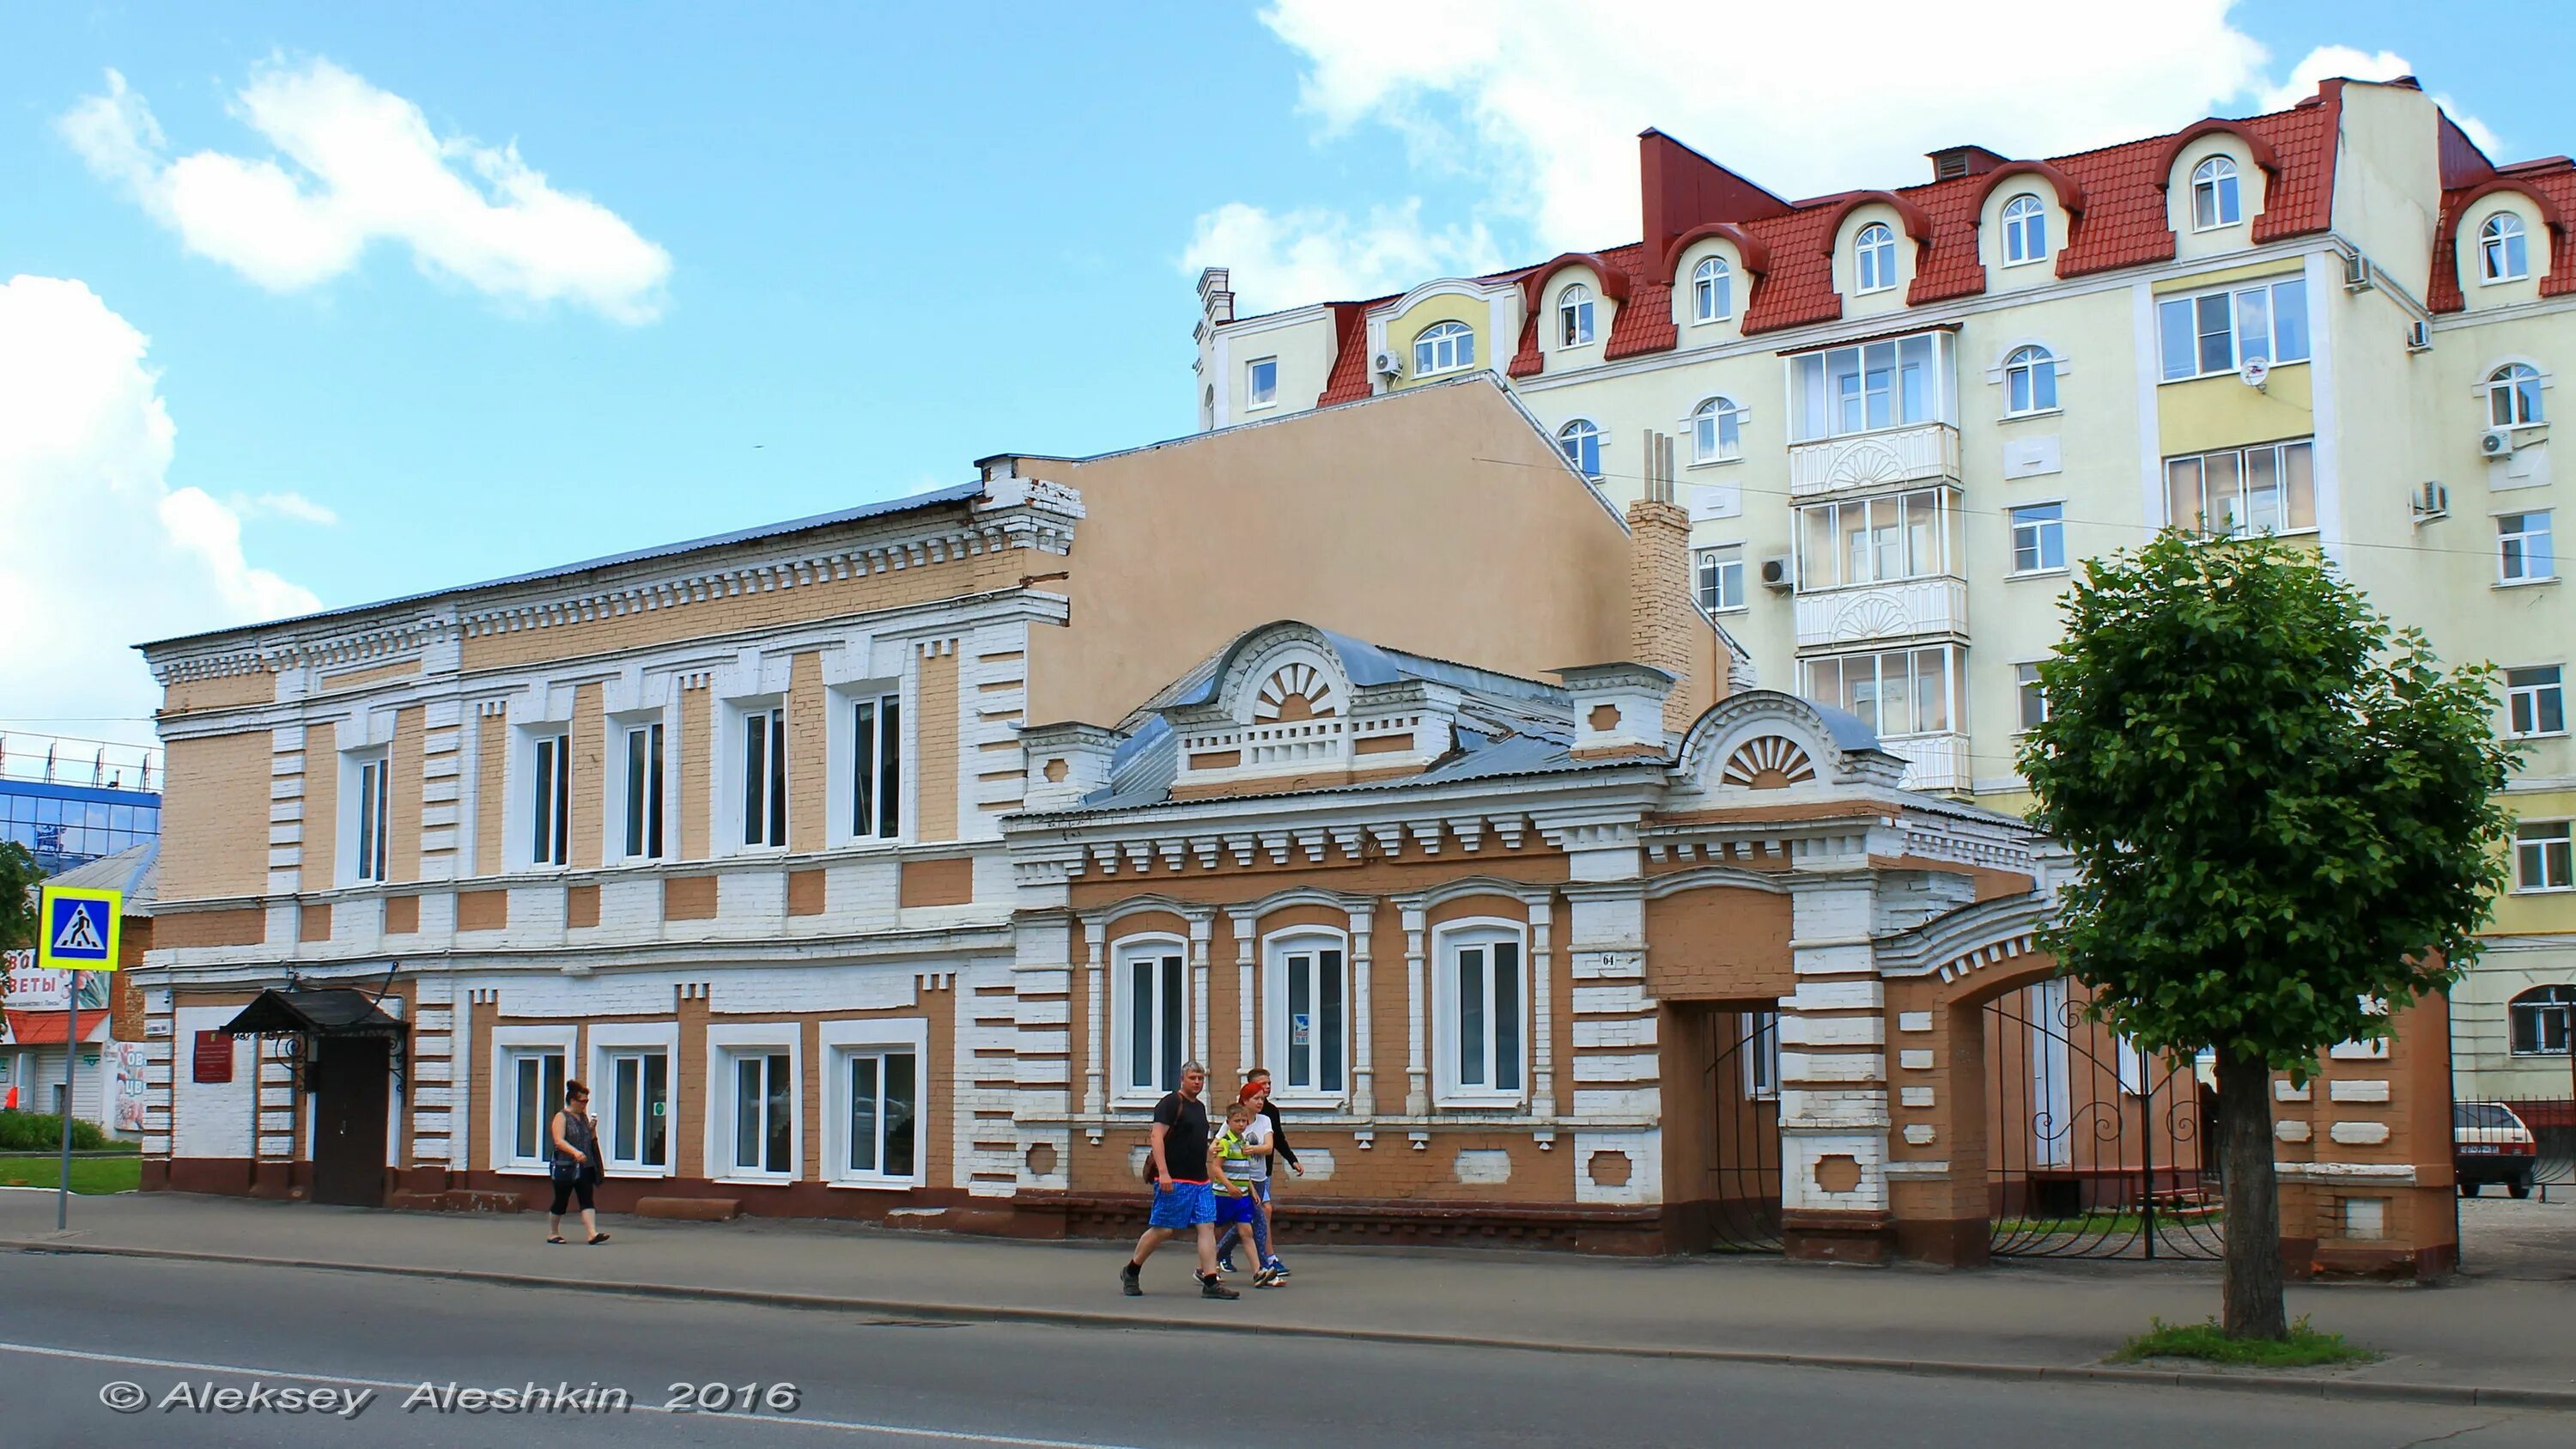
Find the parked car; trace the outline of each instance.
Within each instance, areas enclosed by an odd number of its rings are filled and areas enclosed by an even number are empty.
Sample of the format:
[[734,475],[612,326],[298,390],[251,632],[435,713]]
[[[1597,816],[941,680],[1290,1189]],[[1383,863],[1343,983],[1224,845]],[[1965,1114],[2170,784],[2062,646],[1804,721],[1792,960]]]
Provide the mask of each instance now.
[[2487,1183],[2503,1183],[2513,1198],[2527,1198],[2531,1192],[2536,1166],[2536,1142],[2529,1128],[2511,1109],[2499,1103],[2462,1102],[2454,1105],[2455,1175],[2461,1197],[2475,1197]]

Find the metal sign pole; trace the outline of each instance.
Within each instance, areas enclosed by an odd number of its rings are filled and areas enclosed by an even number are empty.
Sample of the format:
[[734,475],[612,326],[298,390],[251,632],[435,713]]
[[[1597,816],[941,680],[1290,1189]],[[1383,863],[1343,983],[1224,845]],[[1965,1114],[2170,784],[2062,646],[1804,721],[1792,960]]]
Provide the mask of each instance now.
[[72,1124],[74,1109],[77,1050],[77,1018],[80,972],[71,970],[68,974],[66,1037],[66,1057],[62,1111],[61,1158],[61,1179],[58,1185],[58,1232],[67,1231],[68,1203],[68,1184],[71,1171],[73,1137]]

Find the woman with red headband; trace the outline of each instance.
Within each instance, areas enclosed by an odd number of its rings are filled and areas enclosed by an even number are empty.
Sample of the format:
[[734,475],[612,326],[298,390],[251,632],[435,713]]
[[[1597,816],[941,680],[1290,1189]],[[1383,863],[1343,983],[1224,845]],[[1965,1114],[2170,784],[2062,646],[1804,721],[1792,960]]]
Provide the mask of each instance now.
[[[1270,1072],[1257,1066],[1248,1072],[1238,1100],[1253,1106],[1257,1114],[1243,1133],[1257,1215],[1253,1223],[1257,1256],[1255,1287],[1271,1287],[1288,1276],[1288,1270],[1273,1250],[1275,1227],[1272,1206],[1273,1163],[1283,1156],[1293,1170],[1303,1173],[1287,1143],[1275,1105],[1270,1101]],[[1220,1270],[1231,1272],[1231,1255],[1240,1238],[1239,1230],[1230,1226],[1218,1245]]]

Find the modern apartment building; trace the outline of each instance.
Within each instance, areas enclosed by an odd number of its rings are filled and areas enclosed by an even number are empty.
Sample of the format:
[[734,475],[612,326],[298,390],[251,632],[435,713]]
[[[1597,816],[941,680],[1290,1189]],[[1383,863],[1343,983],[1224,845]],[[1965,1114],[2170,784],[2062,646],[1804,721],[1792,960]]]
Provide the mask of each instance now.
[[1640,239],[1483,277],[1426,278],[1403,294],[1237,318],[1226,271],[1204,273],[1196,387],[1207,428],[1394,393],[1481,369],[1504,379],[1577,467],[1616,502],[1636,496],[1653,432],[1677,438],[1698,602],[1741,644],[1757,682],[1851,711],[1907,762],[1906,784],[2011,811],[2028,803],[2013,763],[2019,735],[2046,710],[2035,672],[2060,635],[2055,604],[2076,564],[2168,526],[2310,537],[2400,623],[2424,627],[2446,658],[2501,666],[2498,728],[2527,746],[2510,794],[2519,821],[2510,892],[2497,909],[2485,962],[2454,996],[2464,1095],[2564,1095],[2576,1005],[2576,775],[2564,695],[2576,614],[2556,561],[2551,426],[2557,364],[2576,356],[2576,163],[2487,158],[2414,82],[2328,81],[2297,107],[2067,156],[2014,160],[1970,144],[1934,152],[1923,184],[1785,200],[1654,130],[1642,135]]

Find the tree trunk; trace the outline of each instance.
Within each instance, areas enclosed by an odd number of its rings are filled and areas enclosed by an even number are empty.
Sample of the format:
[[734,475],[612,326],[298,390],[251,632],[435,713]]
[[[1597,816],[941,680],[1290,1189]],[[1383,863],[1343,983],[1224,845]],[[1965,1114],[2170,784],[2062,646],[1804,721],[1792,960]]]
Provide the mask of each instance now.
[[2282,1338],[2287,1334],[2272,1112],[2272,1074],[2263,1060],[2238,1060],[2222,1052],[2217,1067],[2225,1210],[2223,1304],[2223,1332],[2231,1338]]

